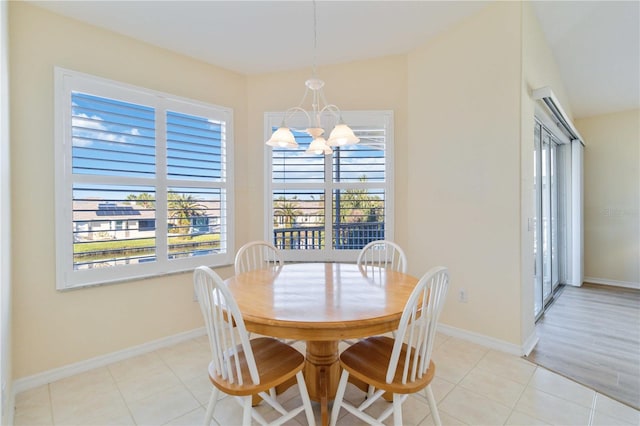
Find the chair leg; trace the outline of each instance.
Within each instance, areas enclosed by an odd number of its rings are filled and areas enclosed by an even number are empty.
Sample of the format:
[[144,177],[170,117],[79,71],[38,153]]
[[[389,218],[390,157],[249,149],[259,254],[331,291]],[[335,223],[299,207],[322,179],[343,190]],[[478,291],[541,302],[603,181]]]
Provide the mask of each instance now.
[[204,421],[204,425],[206,426],[210,425],[217,402],[218,392],[219,392],[218,388],[214,387],[213,387],[205,415]]
[[369,385],[367,391],[367,398],[372,398],[375,392],[375,387],[373,385]]
[[339,412],[341,407],[348,380],[349,374],[347,370],[343,370],[341,376],[334,401],[330,421],[330,426],[335,426],[337,421]]
[[402,426],[402,399],[401,395],[395,394],[393,394],[393,410],[394,426]]
[[308,426],[315,426],[315,419],[312,408],[310,399],[302,371],[300,371],[296,374],[296,378],[298,383],[299,390],[303,404],[305,413],[307,420]]
[[252,408],[252,397],[250,396],[245,396],[247,397],[243,397],[243,426],[251,426],[252,418],[251,412]]
[[436,403],[436,401],[431,388],[431,385],[428,385],[425,389],[425,391],[434,422],[435,426],[441,426],[441,419],[440,419]]

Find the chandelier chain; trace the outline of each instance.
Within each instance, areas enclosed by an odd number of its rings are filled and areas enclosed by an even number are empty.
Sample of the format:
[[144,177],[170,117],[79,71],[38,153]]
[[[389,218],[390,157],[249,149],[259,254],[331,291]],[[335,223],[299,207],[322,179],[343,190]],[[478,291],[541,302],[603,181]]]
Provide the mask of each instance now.
[[313,37],[314,35],[313,53],[312,76],[317,77],[317,17],[316,4],[316,0],[313,0]]
[[[316,0],[312,0],[313,8],[313,54],[312,77],[305,82],[306,89],[299,105],[288,109],[283,115],[280,127],[274,132],[266,144],[273,147],[288,148],[297,148],[298,144],[294,135],[285,122],[296,113],[301,113],[305,115],[308,121],[308,127],[305,131],[313,138],[305,153],[330,155],[333,151],[331,146],[341,147],[339,146],[357,144],[360,140],[354,133],[352,129],[343,122],[341,112],[336,105],[327,103],[323,90],[324,82],[317,77],[317,8]],[[327,140],[322,136],[325,131],[321,122],[323,112],[331,113],[337,121]],[[308,112],[302,107],[310,91],[312,95],[312,111]]]

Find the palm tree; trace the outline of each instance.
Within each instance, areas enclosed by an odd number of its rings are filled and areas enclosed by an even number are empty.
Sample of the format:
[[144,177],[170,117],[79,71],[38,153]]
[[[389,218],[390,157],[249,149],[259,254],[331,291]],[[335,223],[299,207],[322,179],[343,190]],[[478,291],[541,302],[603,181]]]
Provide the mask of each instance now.
[[[206,209],[204,205],[198,203],[198,201],[192,194],[180,194],[170,191],[168,195],[169,204],[168,202],[169,217],[173,219],[179,227],[181,229],[190,227],[194,217],[204,216]],[[180,230],[177,231],[181,234]]]
[[[340,203],[340,223],[367,222],[374,222],[378,221],[378,216],[382,213],[383,203],[379,196],[374,195],[370,195],[366,189],[348,189],[341,196]],[[359,180],[363,183],[367,181],[366,175],[362,175]]]
[[282,216],[285,227],[292,227],[295,222],[295,218],[303,214],[304,213],[298,209],[298,203],[287,200],[285,197],[281,197],[275,201],[275,205],[274,216]]
[[135,201],[135,204],[141,206],[146,209],[155,209],[155,204],[154,195],[147,193],[141,193],[137,195],[133,194],[129,194],[126,198],[126,200]]

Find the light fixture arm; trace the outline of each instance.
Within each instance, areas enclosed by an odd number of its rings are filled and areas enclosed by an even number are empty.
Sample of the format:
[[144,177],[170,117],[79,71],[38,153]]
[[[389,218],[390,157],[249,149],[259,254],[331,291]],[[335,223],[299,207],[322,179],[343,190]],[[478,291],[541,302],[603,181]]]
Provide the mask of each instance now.
[[[328,104],[322,90],[324,83],[322,80],[312,78],[306,82],[307,88],[300,103],[296,106],[286,110],[283,116],[281,127],[286,127],[286,122],[299,112],[303,113],[306,117],[308,121],[308,127],[316,127],[321,128],[321,116],[326,111],[331,112],[336,119],[341,123],[343,122],[340,109],[334,104]],[[310,115],[308,111],[302,107],[310,90],[313,94],[312,103],[312,115]],[[321,103],[325,105],[321,109],[320,107]]]
[[310,125],[312,121],[311,117],[307,111],[303,108],[299,106],[295,106],[297,107],[292,107],[286,110],[284,115],[282,121],[281,127],[289,127],[286,125],[286,121],[293,117],[297,112],[301,112],[305,115]]
[[[317,77],[317,23],[316,0],[313,0],[313,56],[312,77],[305,82],[306,90],[298,106],[287,109],[283,116],[281,125],[272,135],[266,144],[273,147],[292,148],[298,147],[295,137],[286,123],[291,118],[298,112],[302,112],[307,117],[308,126],[304,131],[312,137],[312,141],[306,152],[314,154],[332,154],[331,146],[353,145],[359,142],[352,129],[344,123],[340,109],[336,105],[327,103],[323,90],[325,82]],[[336,118],[337,122],[330,134],[328,140],[323,137],[324,131],[321,118],[324,112],[330,112]],[[312,94],[312,111],[308,112],[303,106],[310,90]]]
[[327,111],[331,112],[334,116],[335,117],[341,120],[342,118],[340,109],[337,106],[333,104],[328,104],[330,105],[326,105],[318,112],[321,114],[326,111]]

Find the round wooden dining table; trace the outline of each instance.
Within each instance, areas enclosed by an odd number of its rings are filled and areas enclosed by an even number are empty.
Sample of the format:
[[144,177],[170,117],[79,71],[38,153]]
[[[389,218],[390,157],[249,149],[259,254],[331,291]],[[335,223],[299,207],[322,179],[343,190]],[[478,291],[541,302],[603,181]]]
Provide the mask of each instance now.
[[361,338],[396,330],[403,309],[418,279],[410,275],[378,267],[370,267],[366,270],[355,264],[339,263],[291,263],[276,269],[261,269],[248,272],[229,278],[226,282],[242,313],[248,331],[274,337],[306,341],[306,358],[304,372],[310,398],[321,403],[324,424],[326,419],[327,401],[334,399],[340,375],[338,344],[342,339]]

